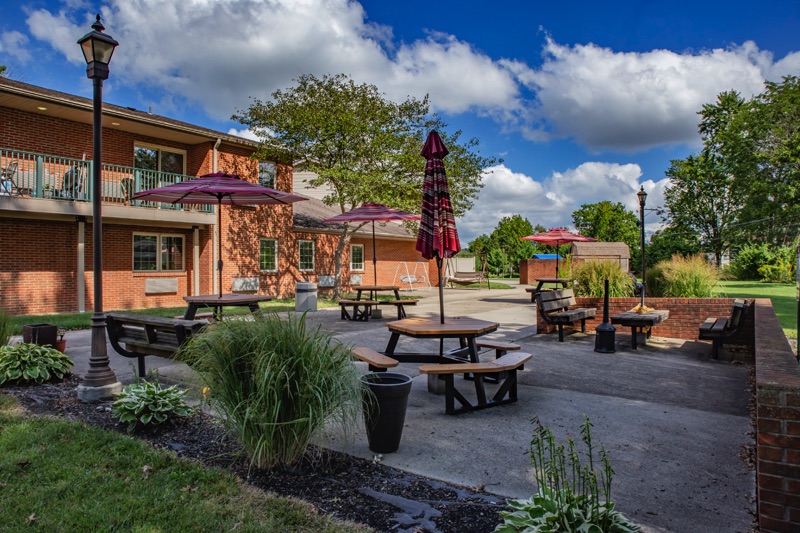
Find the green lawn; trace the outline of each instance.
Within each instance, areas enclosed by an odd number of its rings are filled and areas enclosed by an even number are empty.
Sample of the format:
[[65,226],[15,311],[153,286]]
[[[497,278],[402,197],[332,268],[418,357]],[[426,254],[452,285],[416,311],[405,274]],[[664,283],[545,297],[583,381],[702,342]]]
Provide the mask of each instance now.
[[720,296],[738,298],[770,298],[774,309],[787,337],[797,338],[797,290],[794,284],[763,283],[756,281],[720,281],[717,290]]

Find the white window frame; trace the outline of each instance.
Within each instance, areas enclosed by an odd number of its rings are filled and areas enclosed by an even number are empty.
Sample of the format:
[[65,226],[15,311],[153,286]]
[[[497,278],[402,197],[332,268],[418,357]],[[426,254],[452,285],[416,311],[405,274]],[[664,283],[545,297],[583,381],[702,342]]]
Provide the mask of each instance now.
[[[363,272],[365,268],[365,263],[366,259],[364,253],[365,255],[365,248],[363,244],[351,244],[350,263],[350,270],[356,272]],[[361,251],[361,262],[360,267],[357,267],[353,261],[353,250],[360,247]]]
[[[133,232],[131,245],[132,247],[132,272],[137,273],[172,272],[185,272],[186,253],[186,247],[187,241],[186,236],[181,234],[161,233],[139,232]],[[135,236],[156,237],[156,246],[157,254],[155,270],[135,270]],[[160,249],[161,250],[164,237],[181,239],[183,246],[182,261],[179,269],[171,270],[166,270],[161,268],[162,260]]]
[[[298,269],[302,272],[311,272],[315,271],[315,242],[312,240],[298,240]],[[304,243],[309,243],[311,246],[311,268],[303,268],[301,263],[302,253],[302,248]]]
[[[187,155],[187,150],[154,144],[135,141],[134,144],[134,153],[137,148],[155,150],[159,152],[158,161],[158,167],[157,172],[164,172],[161,168],[160,164],[162,160],[160,152],[170,152],[183,155],[183,168],[179,174],[186,175]],[[134,165],[135,163],[135,153],[134,155]]]
[[[278,272],[278,240],[273,238],[260,238],[259,241],[259,268],[261,272]],[[261,269],[261,244],[266,241],[270,241],[274,243],[274,269]]]
[[[258,184],[270,188],[277,189],[277,166],[275,162],[271,161],[258,161]],[[261,169],[262,165],[272,165],[273,169],[272,178],[272,184],[266,184],[262,182],[261,175]]]

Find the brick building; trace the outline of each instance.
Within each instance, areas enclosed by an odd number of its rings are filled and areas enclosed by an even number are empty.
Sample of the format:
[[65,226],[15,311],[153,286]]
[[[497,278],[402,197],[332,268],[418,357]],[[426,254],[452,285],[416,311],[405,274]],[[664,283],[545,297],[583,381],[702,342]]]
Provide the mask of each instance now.
[[[104,310],[184,306],[183,295],[217,293],[216,261],[218,232],[215,207],[173,205],[131,200],[134,192],[218,171],[238,174],[244,179],[292,193],[293,187],[292,165],[288,162],[260,162],[250,158],[259,144],[252,141],[139,110],[103,104],[103,166],[102,170]],[[84,311],[93,309],[92,234],[92,100],[0,78],[0,232],[0,305],[15,315]],[[334,272],[333,255],[339,237],[329,229],[295,225],[297,206],[308,202],[291,205],[222,207],[223,292],[256,292],[280,297],[291,296],[298,281],[315,281]],[[396,261],[397,254],[412,261],[413,237],[387,233],[378,240],[378,257]],[[391,263],[380,264],[379,282],[390,282]],[[345,282],[350,280],[350,249],[345,251]],[[363,259],[371,261],[371,246],[364,246]],[[352,244],[367,244],[367,240],[357,234]]]

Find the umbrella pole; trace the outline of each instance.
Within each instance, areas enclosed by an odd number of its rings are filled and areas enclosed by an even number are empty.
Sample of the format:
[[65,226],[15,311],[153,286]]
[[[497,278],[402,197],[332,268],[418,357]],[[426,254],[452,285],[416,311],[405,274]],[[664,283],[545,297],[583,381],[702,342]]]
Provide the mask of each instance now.
[[378,282],[377,281],[377,269],[376,262],[377,264],[376,255],[376,247],[375,232],[374,221],[372,221],[372,233],[373,255],[372,261],[373,263],[373,269],[374,279],[373,284],[377,286]]
[[218,251],[219,255],[217,265],[218,270],[219,292],[219,298],[222,299],[222,273],[223,263],[222,254],[223,248],[222,243],[223,235],[222,230],[221,201],[218,204],[218,230],[219,234]]
[[560,253],[560,247],[557,243],[556,248],[557,251],[556,256],[556,278],[559,278],[559,273]]
[[442,257],[437,255],[436,260],[438,272],[439,298],[440,308],[440,323],[444,325],[444,313],[443,290],[442,262]]

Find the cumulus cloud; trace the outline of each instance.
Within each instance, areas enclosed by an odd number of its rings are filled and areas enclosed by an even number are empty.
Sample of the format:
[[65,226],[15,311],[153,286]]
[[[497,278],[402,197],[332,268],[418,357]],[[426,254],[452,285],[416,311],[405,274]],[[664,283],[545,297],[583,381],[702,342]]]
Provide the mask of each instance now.
[[248,128],[242,129],[230,128],[228,132],[229,135],[232,135],[245,138],[254,141],[260,141],[259,137]]
[[0,34],[0,54],[12,56],[22,61],[27,61],[30,57],[30,53],[26,45],[29,40],[27,36],[17,31],[11,31]]
[[775,65],[771,53],[759,50],[753,41],[726,49],[678,53],[667,50],[655,50],[643,53],[619,52],[592,44],[567,46],[556,43],[552,38],[547,38],[544,50],[545,62],[537,69],[517,61],[503,61],[504,65],[514,72],[520,82],[536,94],[536,121],[521,125],[529,137],[538,140],[547,135],[572,138],[583,145],[593,149],[609,148],[631,151],[659,145],[682,143],[697,143],[697,111],[706,103],[714,101],[720,92],[733,89],[747,98],[762,92],[764,79],[797,65],[800,60],[796,52]]
[[[491,233],[501,218],[519,213],[534,225],[540,224],[547,228],[572,226],[571,214],[583,205],[605,201],[622,202],[628,210],[638,213],[639,207],[636,193],[642,185],[648,194],[647,207],[652,208],[663,205],[664,191],[669,182],[665,179],[658,181],[649,180],[641,181],[642,171],[639,165],[596,162],[586,162],[573,169],[554,172],[541,183],[523,174],[514,172],[503,164],[488,168],[484,175],[484,186],[474,207],[458,221],[459,236],[464,246],[478,235]],[[648,211],[646,222],[648,233],[660,228],[659,218]]]

